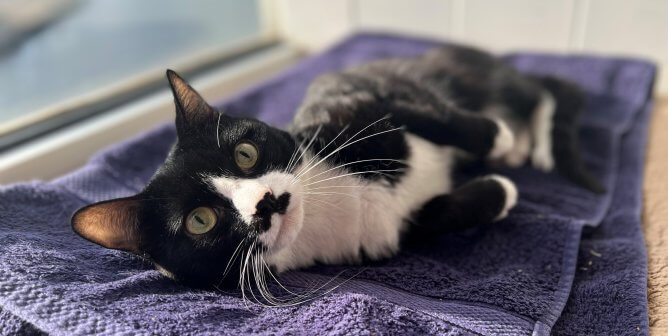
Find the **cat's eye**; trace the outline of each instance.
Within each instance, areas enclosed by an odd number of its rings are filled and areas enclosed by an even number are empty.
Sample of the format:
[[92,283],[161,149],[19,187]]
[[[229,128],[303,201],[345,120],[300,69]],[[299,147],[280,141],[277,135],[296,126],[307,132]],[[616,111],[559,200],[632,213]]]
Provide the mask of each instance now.
[[199,235],[209,232],[216,225],[217,221],[217,216],[215,212],[211,208],[207,207],[198,207],[190,212],[186,219],[186,228],[188,232],[192,234]]
[[234,156],[235,162],[240,169],[247,171],[253,168],[256,164],[258,160],[258,150],[255,145],[249,142],[242,142],[237,144],[234,150]]

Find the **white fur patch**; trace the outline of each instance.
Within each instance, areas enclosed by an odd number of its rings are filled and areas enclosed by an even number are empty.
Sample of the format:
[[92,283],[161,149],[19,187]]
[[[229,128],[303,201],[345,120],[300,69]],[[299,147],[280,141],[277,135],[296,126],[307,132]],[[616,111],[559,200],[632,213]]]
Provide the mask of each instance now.
[[511,209],[516,205],[518,198],[518,191],[514,183],[507,178],[499,175],[491,175],[487,178],[495,180],[501,185],[504,190],[505,194],[505,200],[504,205],[501,211],[498,216],[493,220],[497,221],[506,217]]
[[554,161],[552,153],[552,137],[553,117],[556,105],[553,96],[547,92],[541,93],[541,100],[538,106],[532,115],[531,124],[531,129],[534,142],[534,146],[531,155],[532,164],[534,168],[547,172],[551,171],[554,167]]
[[154,264],[157,270],[162,274],[168,278],[174,280],[176,279],[173,273],[172,273],[164,268],[160,265],[156,264]]
[[241,219],[248,225],[252,225],[257,205],[267,192],[279,197],[285,193],[290,193],[290,200],[285,213],[281,215],[277,213],[272,215],[270,228],[258,237],[271,251],[280,249],[291,242],[299,231],[303,222],[303,215],[301,187],[295,180],[294,175],[281,172],[271,172],[254,179],[240,179],[224,177],[208,177],[207,181],[216,192],[231,200]]
[[242,179],[223,177],[209,177],[207,182],[214,187],[215,191],[227,198],[230,199],[241,217],[246,223],[250,225],[256,212],[256,206],[263,197],[268,193],[273,194],[276,198],[286,192],[294,192],[297,187],[292,184],[294,177],[290,174],[275,172],[274,171],[254,179]]
[[515,144],[513,148],[508,152],[504,158],[506,164],[511,167],[515,168],[523,166],[526,162],[529,156],[531,149],[531,136],[528,129],[523,128],[519,128],[515,137]]
[[494,145],[488,156],[492,159],[500,158],[510,151],[513,147],[514,143],[514,138],[513,134],[508,127],[504,121],[498,120],[494,120],[498,128],[498,132],[495,138]]

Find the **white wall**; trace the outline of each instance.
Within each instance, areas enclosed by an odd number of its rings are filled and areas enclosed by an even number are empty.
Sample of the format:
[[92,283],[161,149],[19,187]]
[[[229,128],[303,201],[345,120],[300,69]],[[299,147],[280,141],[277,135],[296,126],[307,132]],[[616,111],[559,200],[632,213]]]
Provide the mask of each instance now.
[[[495,51],[526,49],[565,52],[581,52],[639,56],[654,60],[664,68],[668,67],[668,0],[275,0],[278,17],[276,27],[284,37],[309,50],[317,50],[358,29],[392,31],[455,40],[477,45]],[[668,71],[661,71],[659,89],[662,94],[668,94]]]

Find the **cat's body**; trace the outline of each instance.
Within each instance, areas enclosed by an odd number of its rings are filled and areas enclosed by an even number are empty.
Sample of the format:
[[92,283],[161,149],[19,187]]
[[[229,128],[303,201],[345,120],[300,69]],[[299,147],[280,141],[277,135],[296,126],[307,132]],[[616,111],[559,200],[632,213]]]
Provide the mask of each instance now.
[[[79,210],[73,218],[73,227],[79,234],[106,247],[130,251],[150,259],[162,273],[184,282],[199,285],[239,285],[243,288],[266,287],[265,272],[287,270],[322,263],[358,262],[364,257],[375,259],[391,256],[398,251],[404,233],[437,233],[491,222],[504,218],[517,201],[517,190],[511,181],[498,175],[482,176],[457,186],[453,180],[457,162],[464,158],[495,159],[518,165],[530,156],[535,167],[551,170],[550,139],[554,109],[553,89],[543,88],[538,80],[528,80],[496,61],[485,68],[479,60],[467,65],[471,70],[460,73],[454,58],[473,51],[463,48],[447,48],[419,59],[379,61],[340,73],[324,75],[312,83],[288,133],[251,119],[235,118],[218,113],[173,72],[167,72],[177,105],[177,144],[144,191],[132,197],[98,203]],[[513,135],[524,132],[529,139],[519,150]],[[483,85],[477,81],[486,76],[494,79]],[[480,52],[469,57],[492,57]],[[468,104],[469,111],[459,106]]]
[[[329,263],[359,262],[364,255],[372,260],[390,256],[399,250],[401,234],[409,228],[408,219],[434,196],[450,192],[452,188],[451,171],[453,162],[452,149],[442,148],[412,134],[401,134],[408,150],[406,157],[386,152],[384,158],[395,157],[399,160],[405,160],[404,173],[391,184],[384,180],[359,178],[359,175],[339,176],[356,173],[343,167],[331,170],[336,165],[330,162],[322,163],[302,176],[306,183],[324,180],[304,188],[308,196],[307,204],[304,208],[304,226],[293,243],[266,260],[279,271],[312,265],[314,262]],[[391,170],[378,168],[372,161],[368,168],[375,170]],[[305,169],[304,165],[298,165],[297,171]],[[427,184],[424,176],[431,176]]]

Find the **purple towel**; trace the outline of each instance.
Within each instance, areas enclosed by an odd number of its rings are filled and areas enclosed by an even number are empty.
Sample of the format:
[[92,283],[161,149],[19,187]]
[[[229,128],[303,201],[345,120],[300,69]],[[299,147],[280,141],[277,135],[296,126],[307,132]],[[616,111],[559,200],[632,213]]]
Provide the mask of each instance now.
[[[132,255],[101,248],[76,236],[70,229],[69,217],[76,208],[91,202],[132,194],[140,190],[165,156],[175,137],[173,125],[164,125],[131,140],[105,149],[79,170],[53,181],[18,184],[0,188],[0,334],[41,331],[57,334],[101,334],[304,333],[379,333],[468,335],[473,334],[572,334],[635,334],[648,332],[645,253],[640,225],[641,189],[644,144],[655,66],[643,61],[615,58],[519,54],[507,56],[508,61],[522,71],[548,73],[578,81],[588,93],[588,109],[581,119],[584,160],[610,191],[604,195],[595,195],[572,185],[555,174],[545,174],[529,168],[504,171],[518,183],[521,197],[518,206],[504,221],[462,233],[445,235],[426,245],[408,248],[394,258],[361,266],[319,266],[282,275],[282,281],[297,289],[321,284],[340,272],[357,275],[330,293],[297,307],[269,308],[244,304],[238,292],[224,293],[193,290],[171,282]],[[277,125],[288,123],[310,80],[320,73],[383,57],[418,55],[437,44],[430,41],[361,33],[269,81],[220,104],[229,114],[254,116]]]

